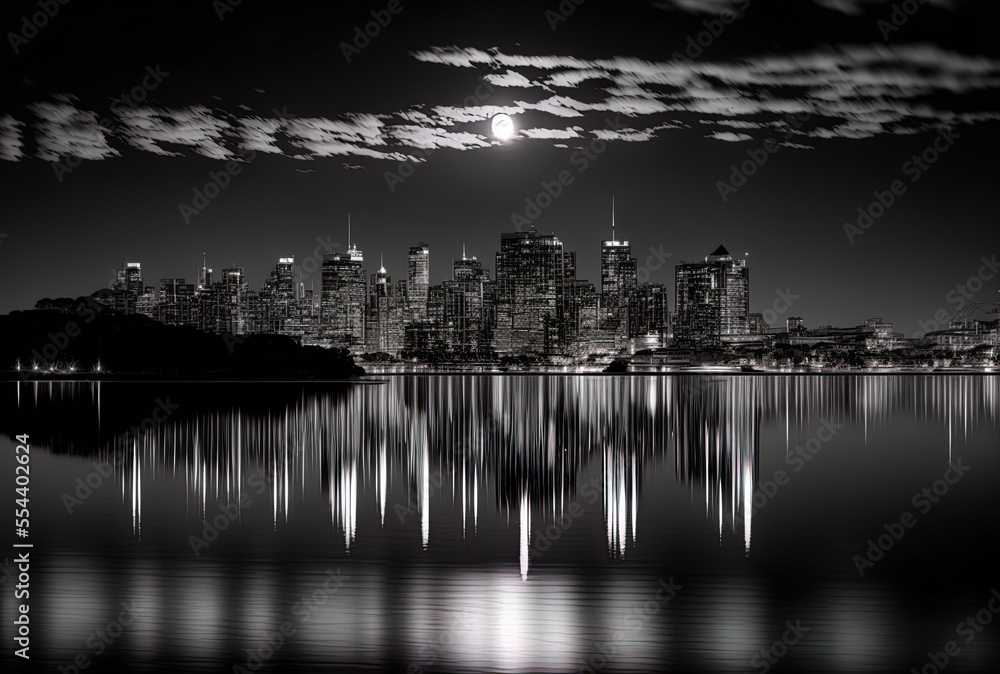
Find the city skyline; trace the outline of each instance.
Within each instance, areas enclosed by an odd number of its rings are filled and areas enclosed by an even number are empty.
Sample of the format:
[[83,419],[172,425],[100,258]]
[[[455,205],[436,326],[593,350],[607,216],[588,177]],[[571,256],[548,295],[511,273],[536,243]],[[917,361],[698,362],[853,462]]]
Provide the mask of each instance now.
[[[811,357],[820,366],[933,362],[990,360],[998,341],[998,303],[972,303],[955,312],[938,313],[911,336],[899,331],[881,315],[846,326],[823,324],[795,309],[797,297],[777,290],[777,297],[765,311],[752,311],[750,273],[746,257],[733,256],[722,243],[699,261],[678,260],[673,267],[674,288],[644,279],[627,239],[617,239],[613,214],[611,239],[601,240],[601,274],[598,283],[578,277],[578,252],[569,250],[557,236],[536,230],[501,233],[494,274],[463,247],[461,258],[452,258],[450,277],[436,284],[430,282],[431,248],[425,241],[409,247],[406,277],[393,280],[380,251],[378,269],[370,275],[363,252],[349,229],[347,249],[296,262],[295,256],[280,257],[259,291],[250,285],[244,267],[209,268],[205,253],[194,284],[179,276],[160,279],[158,286],[145,283],[141,262],[124,260],[110,289],[98,289],[89,297],[120,315],[141,314],[168,325],[194,327],[209,333],[236,335],[277,334],[289,336],[299,345],[343,348],[362,360],[467,363],[495,362],[499,358],[528,356],[532,359],[585,367],[622,357],[639,368],[646,353],[645,367],[687,365],[701,348],[718,351],[708,361],[736,362],[746,367],[769,366],[786,358]],[[64,368],[66,363],[38,362],[36,350],[30,367]],[[42,308],[68,306],[46,297],[36,305]]]
[[0,378],[5,382],[0,457],[15,504],[14,551],[0,568],[14,595],[0,662],[77,674],[95,664],[103,671],[491,671],[911,671],[980,668],[1000,653],[1000,631],[988,629],[1000,597],[992,536],[1000,525],[1000,237],[1000,3],[996,0],[283,0],[146,0],[140,3],[9,0],[0,4]]
[[[119,12],[68,5],[42,27],[24,28],[38,8],[30,2],[4,8],[15,43],[1,57],[0,182],[7,186],[0,252],[0,313],[30,308],[38,297],[71,295],[107,285],[122,255],[161,277],[190,274],[184,261],[215,250],[214,266],[239,259],[255,288],[265,280],[276,254],[309,257],[320,242],[346,244],[340,213],[354,212],[357,245],[371,256],[383,248],[385,266],[401,277],[408,249],[385,242],[425,240],[441,255],[457,258],[462,240],[488,264],[498,233],[533,224],[580,252],[578,276],[598,282],[600,267],[593,241],[607,239],[613,194],[619,238],[631,240],[640,269],[652,253],[697,260],[721,241],[734,253],[750,252],[756,288],[797,294],[799,311],[821,323],[849,325],[892,308],[895,323],[907,334],[952,304],[947,297],[993,256],[997,216],[992,165],[1000,140],[993,89],[1000,72],[1000,48],[984,27],[997,24],[999,8],[992,2],[926,2],[901,26],[893,24],[891,2],[805,1],[780,11],[765,2],[698,0],[614,4],[591,0],[563,16],[558,8],[513,3],[484,11],[452,2],[403,3],[385,26],[371,23],[384,6],[294,4],[281,7],[146,4]],[[649,271],[651,282],[674,283],[665,263]],[[59,273],[33,274],[38,255]],[[965,301],[993,301],[993,286]],[[431,283],[447,278],[441,265],[431,265]],[[504,120],[502,135],[493,131],[493,119]]]
[[[324,258],[337,253],[340,248],[345,248],[344,255],[367,264],[355,235],[347,234],[353,243],[348,247],[340,243],[324,246],[322,241],[314,249],[313,254],[300,258],[294,253],[278,258],[278,265],[286,262],[294,263],[294,284],[296,294],[302,290],[312,290],[318,293],[322,287],[322,262]],[[944,329],[948,327],[947,322],[940,319],[944,310],[949,318],[957,314],[970,314],[977,316],[976,308],[982,306],[988,315],[990,305],[995,305],[1000,299],[983,292],[972,293],[964,286],[952,292],[945,298],[951,303],[941,305],[933,312],[928,304],[926,311],[927,320],[918,321],[913,329],[903,331],[906,336],[925,334],[932,329]],[[656,266],[652,274],[647,266],[642,266],[637,258],[632,258],[633,269],[638,268],[646,277],[638,279],[638,283],[659,283],[664,286],[673,305],[677,294],[675,268],[679,264],[698,264],[702,257],[706,262],[709,257],[717,255],[718,251],[692,258],[678,256],[673,253],[664,254],[650,248],[651,253],[645,262]],[[424,270],[429,280],[428,285],[439,285],[445,281],[454,280],[456,264],[463,261],[476,262],[488,274],[496,272],[495,265],[489,266],[490,256],[480,257],[469,252],[466,243],[460,243],[461,257],[446,258],[447,264],[425,262]],[[233,259],[229,267],[206,267],[207,252],[202,252],[202,262],[195,274],[198,286],[204,285],[206,269],[210,280],[214,269],[239,269],[249,286],[262,288],[267,284],[268,274],[274,276],[274,263],[263,271],[257,270],[251,275],[246,266]],[[847,325],[855,325],[875,316],[892,319],[892,313],[879,309],[864,315],[856,313],[856,318],[843,323],[832,322],[789,307],[782,312],[784,316],[805,317],[806,323],[812,327]],[[789,295],[802,306],[801,297],[788,292],[792,287],[785,283],[785,288],[779,287],[765,299],[758,296],[755,303],[748,307],[747,314],[767,313],[767,303],[776,301],[787,304]],[[375,278],[380,273],[392,278],[392,269],[384,264],[385,248],[378,251],[379,263],[374,273],[368,274],[368,266],[364,267],[366,281],[364,293],[374,290]],[[992,260],[984,256],[979,261],[979,274],[972,277],[983,281],[979,284],[980,290],[987,287],[996,270],[995,255]],[[604,239],[600,241],[600,252],[595,257],[602,261],[609,250],[619,246],[630,251],[629,240]],[[425,256],[431,245],[422,241],[415,246],[398,245],[394,248],[407,249],[407,260],[401,267],[408,271],[412,264],[412,252],[421,246],[425,251]],[[144,274],[144,278],[157,279],[160,284],[169,281],[185,281],[190,277],[183,275]],[[585,277],[580,280],[593,283],[599,290],[607,280],[603,278],[604,268],[602,264],[595,280]],[[79,297],[93,294],[96,289],[78,294],[56,294],[47,296],[50,300],[61,297]],[[732,256],[746,265],[750,262],[750,254]],[[27,306],[15,310],[26,310],[34,307],[35,303],[45,298],[37,297]],[[725,246],[726,241],[721,241],[717,248],[729,253]],[[105,287],[110,288],[115,284],[116,278],[110,278]],[[407,276],[396,276],[405,284],[410,285]],[[127,263],[129,267],[144,263],[140,260]],[[118,272],[125,271],[126,257],[121,259],[122,268]],[[612,222],[610,226],[614,238],[616,225]],[[303,261],[313,266],[304,271]],[[651,281],[654,272],[660,280]],[[262,279],[258,284],[251,280],[257,278]],[[988,278],[983,279],[984,271]]]

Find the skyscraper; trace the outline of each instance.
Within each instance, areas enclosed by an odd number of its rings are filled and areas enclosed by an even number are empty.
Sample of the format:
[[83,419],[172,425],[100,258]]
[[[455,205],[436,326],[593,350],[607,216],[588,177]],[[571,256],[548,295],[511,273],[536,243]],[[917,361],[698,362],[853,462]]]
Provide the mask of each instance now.
[[675,270],[675,316],[674,335],[676,339],[688,339],[716,344],[749,334],[749,271],[744,260],[735,260],[721,244],[713,253],[698,263],[680,263]]
[[563,345],[565,285],[567,281],[566,266],[573,266],[572,255],[564,252],[562,242],[554,235],[540,235],[534,227],[525,232],[501,234],[501,249],[496,256],[497,290],[497,314],[494,344],[499,353],[556,353]]
[[218,290],[216,296],[220,332],[229,332],[233,334],[244,334],[248,332],[247,325],[248,319],[247,302],[248,284],[242,267],[234,267],[222,270],[220,279],[217,285]]
[[631,253],[631,249],[628,240],[617,240],[615,236],[614,200],[612,206],[612,238],[601,243],[601,327],[623,339],[629,334],[629,315],[630,301],[635,292],[637,283],[637,264]]
[[199,281],[196,289],[201,290],[205,289],[212,285],[213,281],[213,270],[207,267],[206,254],[203,252],[203,263],[199,270]]
[[122,269],[116,273],[116,282],[113,287],[113,307],[116,311],[127,314],[136,313],[138,301],[144,290],[140,262],[134,262],[126,263],[123,258]]
[[644,283],[637,286],[629,301],[629,336],[634,339],[641,339],[644,347],[653,346],[659,346],[666,331],[668,320],[668,309],[667,294],[665,286],[659,283]]
[[157,319],[164,323],[171,325],[196,325],[194,305],[195,288],[194,284],[187,284],[183,278],[173,278],[169,279],[161,279],[158,296]]
[[297,285],[294,278],[294,257],[284,257],[279,259],[277,264],[267,280],[261,294],[261,302],[263,315],[259,317],[263,331],[282,333],[288,318],[293,318],[298,309],[297,296]]
[[454,320],[453,349],[460,352],[482,354],[489,348],[494,294],[488,270],[484,269],[475,256],[467,257],[464,244],[462,258],[454,260],[452,282],[456,290],[456,295],[453,308]]
[[426,319],[427,313],[429,279],[429,246],[425,243],[421,242],[414,246],[409,248],[407,282],[408,320],[413,321],[421,321]]
[[346,252],[324,255],[322,269],[321,319],[325,341],[333,345],[347,347],[353,350],[364,349],[364,330],[367,282],[362,251],[351,242]]
[[603,321],[609,329],[626,329],[627,325],[629,301],[637,287],[637,264],[631,253],[629,241],[603,240],[601,250],[601,293]]
[[403,345],[403,308],[401,299],[395,293],[391,278],[381,261],[377,272],[371,275],[367,310],[366,347],[368,352],[384,352],[398,357]]

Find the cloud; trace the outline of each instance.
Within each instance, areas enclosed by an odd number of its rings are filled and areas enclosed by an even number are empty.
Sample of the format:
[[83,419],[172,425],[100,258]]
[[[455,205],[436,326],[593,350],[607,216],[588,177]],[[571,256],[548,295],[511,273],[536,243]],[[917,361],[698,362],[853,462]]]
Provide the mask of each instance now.
[[534,128],[529,128],[523,129],[520,133],[527,138],[536,139],[558,139],[581,138],[578,129],[574,128],[558,129]]
[[121,135],[133,147],[165,156],[180,156],[179,151],[166,149],[163,144],[189,147],[197,154],[215,159],[233,159],[237,154],[226,145],[225,134],[229,127],[227,121],[218,118],[205,106],[197,105],[179,109],[156,109],[144,106],[125,109],[119,109],[122,123]]
[[[96,160],[116,156],[120,153],[108,144],[106,131],[100,126],[98,117],[94,112],[80,110],[68,103],[37,103],[29,107],[40,120],[36,125],[38,132],[38,157],[47,161],[59,161],[60,156],[74,156],[84,159]],[[12,121],[5,125],[11,132],[20,124]],[[16,156],[21,156],[18,150]]]
[[453,132],[438,128],[430,128],[411,125],[407,126],[394,126],[391,131],[394,139],[407,146],[426,150],[442,148],[465,149],[490,146],[492,144],[485,137],[478,134],[463,132]]
[[736,12],[744,3],[731,0],[656,0],[650,4],[659,9],[668,10],[672,11],[677,10],[691,13],[708,14],[717,15],[725,10]]
[[502,74],[489,74],[484,76],[484,80],[491,84],[502,87],[529,87],[533,84],[523,75],[509,70]]
[[[665,113],[690,113],[707,123],[745,129],[788,126],[784,119],[791,115],[810,115],[814,122],[799,133],[817,138],[862,138],[891,133],[909,133],[915,128],[928,130],[959,121],[974,124],[973,114],[984,120],[996,114],[996,109],[967,111],[968,106],[982,105],[982,100],[961,100],[972,95],[987,93],[1000,86],[1000,63],[995,59],[966,55],[923,44],[895,46],[875,44],[823,47],[800,53],[755,56],[719,61],[679,58],[658,62],[622,56],[588,60],[570,56],[520,55],[470,48],[433,48],[413,54],[420,61],[456,67],[501,71],[507,77],[520,72],[536,96],[516,101],[519,107],[557,117],[573,117],[584,128],[606,127],[601,118],[609,113],[652,121],[646,128],[655,127]],[[724,140],[732,137],[713,133],[709,137]],[[657,136],[644,133],[629,138]]]
[[[915,134],[948,126],[996,123],[1000,114],[993,92],[1000,86],[1000,60],[963,54],[929,44],[825,46],[797,53],[753,55],[718,60],[675,58],[657,62],[628,56],[588,59],[573,56],[508,54],[495,49],[437,47],[412,53],[413,59],[428,65],[428,79],[442,68],[468,69],[495,87],[516,87],[516,100],[506,93],[493,100],[483,96],[465,105],[432,100],[398,109],[304,117],[276,111],[271,115],[238,114],[199,104],[178,108],[132,107],[114,108],[115,125],[100,127],[97,113],[81,109],[72,95],[28,107],[35,119],[0,118],[0,159],[23,160],[22,134],[37,133],[35,156],[53,162],[66,155],[98,160],[115,157],[130,148],[166,156],[194,154],[220,160],[238,159],[251,151],[302,159],[361,157],[392,161],[424,161],[429,150],[474,151],[495,147],[487,122],[498,113],[512,116],[521,141],[550,147],[567,144],[552,142],[586,138],[637,143],[650,142],[681,129],[699,128],[705,137],[720,142],[744,142],[755,129],[780,131],[800,141],[787,147],[809,147],[808,139],[864,139],[891,134]],[[792,124],[793,115],[808,122]]]
[[23,144],[21,140],[21,131],[18,129],[24,125],[9,115],[0,115],[0,159],[11,161],[16,161],[20,159],[24,156],[21,150]]
[[719,140],[731,142],[740,142],[753,140],[753,136],[746,134],[723,131],[719,132],[715,132],[706,137],[713,138]]

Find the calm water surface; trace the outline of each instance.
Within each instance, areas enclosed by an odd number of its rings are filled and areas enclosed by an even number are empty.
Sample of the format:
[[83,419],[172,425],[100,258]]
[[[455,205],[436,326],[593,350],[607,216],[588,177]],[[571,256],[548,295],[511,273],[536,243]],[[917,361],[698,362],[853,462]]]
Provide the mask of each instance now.
[[[401,376],[364,384],[4,384],[1,494],[13,494],[13,435],[31,433],[32,668],[60,672],[82,654],[90,672],[123,670],[256,671],[658,671],[671,668],[719,671],[917,671],[951,639],[960,647],[948,671],[993,671],[1000,660],[1000,617],[988,609],[991,591],[1000,587],[997,541],[1000,534],[1000,378],[993,376]],[[4,663],[13,663],[13,576],[0,586]],[[956,633],[961,622],[978,614],[991,621]]]

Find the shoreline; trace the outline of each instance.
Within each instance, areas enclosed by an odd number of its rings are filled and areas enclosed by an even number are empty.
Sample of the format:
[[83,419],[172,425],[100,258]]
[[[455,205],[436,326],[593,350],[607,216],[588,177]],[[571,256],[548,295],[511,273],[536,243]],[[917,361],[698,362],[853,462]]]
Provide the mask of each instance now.
[[708,369],[682,369],[655,371],[614,372],[549,369],[504,371],[490,370],[430,370],[408,369],[406,370],[372,372],[350,378],[203,378],[147,378],[132,376],[95,378],[91,377],[68,377],[56,375],[49,377],[19,377],[6,374],[0,375],[0,382],[27,383],[80,383],[181,384],[188,383],[211,384],[352,384],[371,385],[383,383],[388,377],[409,376],[483,376],[496,377],[519,376],[608,377],[698,376],[750,376],[778,377],[787,376],[893,376],[897,375],[938,376],[964,375],[991,376],[1000,375],[1000,370],[968,370],[958,369],[912,370],[861,370],[795,371],[767,370],[751,371]]

